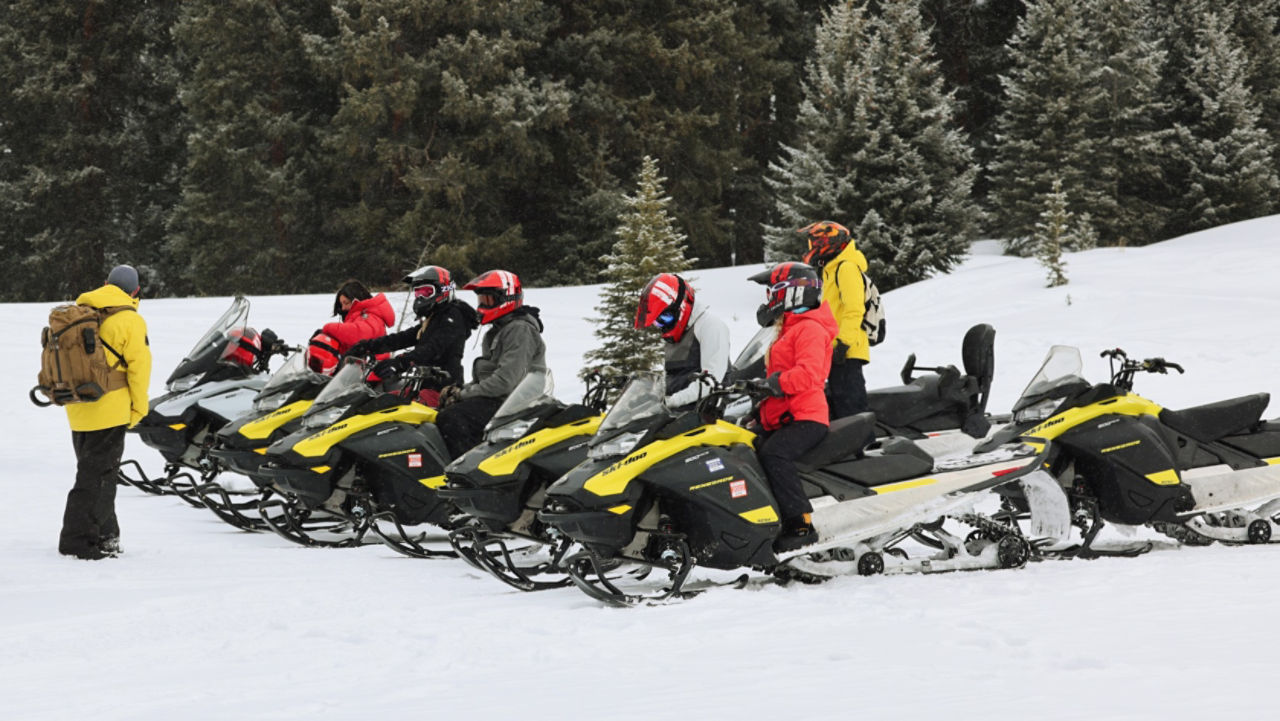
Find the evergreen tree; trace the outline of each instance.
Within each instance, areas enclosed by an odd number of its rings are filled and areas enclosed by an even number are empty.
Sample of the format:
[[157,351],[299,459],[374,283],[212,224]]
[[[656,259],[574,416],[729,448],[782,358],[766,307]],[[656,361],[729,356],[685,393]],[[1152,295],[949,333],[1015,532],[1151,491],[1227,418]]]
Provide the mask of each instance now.
[[65,299],[102,282],[111,266],[125,262],[139,267],[147,294],[164,292],[167,279],[161,247],[165,224],[177,190],[176,173],[182,158],[183,119],[177,114],[169,30],[176,9],[169,4],[135,0],[58,3],[11,0],[0,18],[0,189],[0,249],[10,268],[0,288],[0,301]]
[[1185,85],[1197,101],[1189,110],[1188,124],[1178,126],[1178,153],[1175,157],[1186,179],[1178,212],[1173,219],[1169,233],[1179,234],[1264,215],[1272,209],[1280,184],[1267,135],[1260,123],[1260,109],[1246,82],[1248,64],[1237,38],[1229,32],[1230,20],[1214,12],[1207,12],[1200,19],[1201,24],[1196,33],[1197,44]]
[[540,67],[553,76],[565,78],[572,93],[572,122],[563,128],[562,145],[542,185],[555,191],[537,237],[553,239],[529,248],[531,259],[562,277],[592,278],[609,243],[601,229],[612,227],[624,179],[634,176],[644,155],[673,159],[667,167],[674,219],[689,234],[691,250],[710,264],[740,262],[760,257],[759,224],[771,209],[759,177],[781,124],[789,123],[794,110],[779,105],[790,97],[785,82],[791,69],[779,59],[779,52],[797,53],[797,47],[779,48],[779,37],[804,38],[804,29],[796,25],[816,0],[774,0],[760,5],[729,0],[697,0],[620,3],[609,0],[551,0],[560,17]]
[[998,122],[1000,143],[990,173],[992,180],[993,229],[1005,239],[1007,250],[1020,255],[1032,252],[1031,239],[1042,208],[1040,199],[1050,191],[1054,178],[1062,179],[1070,210],[1114,217],[1114,168],[1107,163],[1108,140],[1099,132],[1104,123],[1107,94],[1102,58],[1090,52],[1091,36],[1080,0],[1044,0],[1029,7],[1011,42],[1015,69],[1003,79],[1007,101]]
[[1052,181],[1051,190],[1042,199],[1043,207],[1032,241],[1035,257],[1045,267],[1048,274],[1048,287],[1055,287],[1067,284],[1066,263],[1062,253],[1094,247],[1096,236],[1087,213],[1076,219],[1067,207],[1067,193],[1063,191],[1061,180],[1056,178]]
[[1174,137],[1168,125],[1171,108],[1159,93],[1160,74],[1166,55],[1151,24],[1151,6],[1144,0],[1093,0],[1086,7],[1090,53],[1101,62],[1100,81],[1104,94],[1095,135],[1101,140],[1097,156],[1085,158],[1090,174],[1101,183],[1108,202],[1090,209],[1098,233],[1108,245],[1143,245],[1161,239],[1159,232],[1169,213],[1169,195],[1161,167]]
[[921,9],[927,24],[931,26],[931,36],[941,62],[941,69],[949,90],[954,91],[957,101],[958,121],[972,142],[979,171],[974,192],[980,197],[985,197],[990,187],[983,169],[991,164],[996,146],[996,121],[1002,105],[1000,76],[1008,73],[1012,65],[1008,42],[1026,10],[1024,0],[922,0]]
[[[851,3],[833,8],[820,28],[807,72],[806,99],[801,109],[799,142],[771,169],[770,182],[776,193],[779,216],[791,226],[766,228],[771,260],[797,256],[804,248],[793,229],[824,217],[856,227],[876,227],[874,234],[856,236],[880,288],[891,289],[951,268],[965,254],[981,215],[971,196],[975,172],[971,150],[963,134],[953,126],[954,99],[943,91],[941,75],[915,2],[895,0],[880,3],[880,15],[872,18],[862,5]],[[865,222],[874,211],[874,222]]]
[[332,241],[324,226],[328,213],[322,194],[325,175],[317,133],[333,112],[334,87],[321,81],[303,46],[306,34],[323,32],[332,25],[325,0],[193,0],[184,3],[175,34],[191,66],[182,83],[182,99],[192,127],[181,203],[174,216],[171,252],[186,262],[190,286],[199,293],[267,292],[288,293],[328,290],[348,275],[346,269],[325,262],[325,251]]
[[634,329],[634,320],[640,292],[653,276],[665,272],[679,273],[690,267],[694,260],[683,255],[688,237],[677,231],[669,209],[672,199],[664,193],[665,178],[660,176],[658,162],[646,155],[642,161],[636,194],[624,198],[627,209],[621,217],[612,252],[604,258],[606,265],[604,276],[607,284],[601,294],[595,333],[604,345],[586,352],[587,365],[607,365],[625,374],[652,369],[662,364],[661,340],[651,329]]
[[329,261],[375,283],[391,283],[425,250],[433,263],[449,267],[462,276],[496,266],[529,265],[525,223],[549,212],[539,169],[553,160],[553,133],[568,120],[568,96],[561,84],[526,70],[546,41],[554,16],[545,4],[533,0],[333,0],[339,35],[331,41],[316,39],[312,50],[325,75],[341,86],[340,104],[325,138],[338,203],[331,221],[342,240]]
[[1280,0],[1235,0],[1236,13],[1233,28],[1234,33],[1240,40],[1247,64],[1246,83],[1261,109],[1260,124],[1268,133],[1274,156],[1280,161]]

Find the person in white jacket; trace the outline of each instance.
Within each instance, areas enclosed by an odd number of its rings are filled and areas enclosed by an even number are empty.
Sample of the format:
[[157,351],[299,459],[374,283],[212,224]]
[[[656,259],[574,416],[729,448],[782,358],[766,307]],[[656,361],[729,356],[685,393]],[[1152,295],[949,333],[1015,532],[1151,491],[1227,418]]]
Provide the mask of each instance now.
[[672,273],[661,273],[650,280],[641,293],[634,326],[638,328],[654,327],[659,330],[666,344],[664,348],[664,368],[666,372],[666,405],[672,409],[690,406],[706,396],[713,387],[713,381],[704,376],[704,371],[716,380],[722,379],[727,371],[729,362],[729,333],[727,325],[696,298],[693,288],[681,277]]

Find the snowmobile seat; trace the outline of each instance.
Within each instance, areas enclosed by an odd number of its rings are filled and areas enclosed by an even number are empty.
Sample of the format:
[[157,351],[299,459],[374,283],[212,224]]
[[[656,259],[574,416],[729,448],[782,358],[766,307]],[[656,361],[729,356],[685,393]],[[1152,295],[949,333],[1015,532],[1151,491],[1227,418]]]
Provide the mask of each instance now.
[[967,331],[962,342],[962,360],[966,374],[976,382],[976,392],[972,405],[979,414],[985,411],[994,374],[994,345],[995,329],[988,324],[977,324]]
[[1269,393],[1259,393],[1176,411],[1165,409],[1159,414],[1159,420],[1171,428],[1201,442],[1211,442],[1242,431],[1258,423],[1269,402]]
[[876,415],[871,412],[865,412],[832,421],[826,436],[821,442],[797,461],[798,465],[810,468],[820,467],[834,462],[858,457],[875,438]]

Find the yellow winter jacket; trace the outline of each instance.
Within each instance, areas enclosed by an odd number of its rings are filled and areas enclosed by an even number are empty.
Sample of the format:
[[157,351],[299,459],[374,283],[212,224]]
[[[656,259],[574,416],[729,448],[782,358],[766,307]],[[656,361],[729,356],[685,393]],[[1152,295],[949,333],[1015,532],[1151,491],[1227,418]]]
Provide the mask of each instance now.
[[826,264],[823,270],[823,300],[829,304],[839,327],[833,346],[838,342],[848,346],[846,358],[869,361],[869,343],[866,333],[861,327],[865,309],[865,289],[862,275],[868,268],[867,260],[851,241],[842,252]]
[[[109,392],[95,402],[71,404],[65,407],[72,431],[94,431],[125,425],[133,427],[148,413],[148,396],[151,367],[151,357],[145,321],[136,310],[139,302],[114,285],[105,285],[97,289],[81,294],[75,302],[97,308],[128,306],[135,310],[114,313],[103,321],[100,330],[102,340],[121,354],[127,365],[127,386]],[[106,351],[108,361],[114,363],[115,359],[111,351]]]

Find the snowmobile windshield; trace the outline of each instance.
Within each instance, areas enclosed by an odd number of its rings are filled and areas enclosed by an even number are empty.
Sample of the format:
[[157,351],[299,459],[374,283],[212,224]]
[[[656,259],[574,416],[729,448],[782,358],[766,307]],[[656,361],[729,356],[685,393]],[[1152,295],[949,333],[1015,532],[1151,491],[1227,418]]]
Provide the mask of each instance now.
[[600,425],[596,438],[603,438],[621,429],[631,426],[638,420],[665,413],[665,382],[663,374],[654,372],[642,372],[634,375]]
[[295,352],[289,358],[271,377],[255,397],[254,402],[254,410],[272,410],[281,406],[287,396],[300,387],[325,383],[329,377],[311,370],[307,364],[306,354],[302,352]]
[[528,372],[499,408],[487,426],[486,431],[504,425],[519,416],[529,408],[555,403],[553,378],[550,370],[536,370]]
[[357,359],[350,359],[342,366],[328,383],[317,395],[313,403],[302,417],[303,427],[312,428],[325,426],[335,421],[350,407],[363,399],[375,397],[379,394],[365,382],[367,370],[365,364]]
[[758,363],[762,363],[769,348],[776,338],[777,334],[777,326],[772,324],[762,328],[751,338],[730,367],[730,371],[744,370]]
[[1047,400],[1059,400],[1088,383],[1083,377],[1083,364],[1079,350],[1075,347],[1055,345],[1050,350],[1041,366],[1012,408],[1015,413]]
[[[184,357],[166,381],[166,386],[173,386],[174,381],[187,377],[193,377],[206,372],[214,367],[227,346],[230,338],[229,333],[234,328],[245,326],[249,310],[249,301],[242,296],[235,296],[231,305],[211,326]],[[174,390],[184,390],[180,388],[170,388]]]

